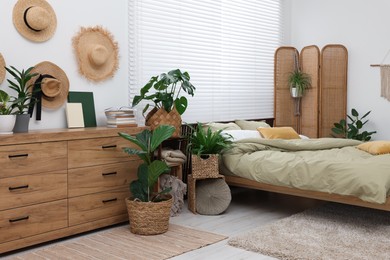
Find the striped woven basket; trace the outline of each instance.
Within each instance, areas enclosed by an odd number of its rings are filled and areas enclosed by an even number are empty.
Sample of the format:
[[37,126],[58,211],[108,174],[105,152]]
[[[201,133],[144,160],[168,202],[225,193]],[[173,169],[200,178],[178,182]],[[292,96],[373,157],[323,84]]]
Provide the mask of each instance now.
[[145,121],[146,119],[145,125],[150,127],[152,131],[160,125],[171,125],[175,127],[175,131],[172,136],[173,137],[177,137],[181,136],[181,127],[182,121],[181,116],[174,107],[169,113],[163,108],[157,109],[155,108],[150,111],[146,117]]
[[203,158],[196,155],[192,155],[191,159],[192,161],[192,178],[196,179],[217,178],[219,177],[218,156],[218,154],[209,154],[211,155],[207,155],[207,158]]
[[171,195],[167,194],[170,198],[166,200],[159,202],[142,202],[136,201],[126,198],[126,202],[130,225],[130,231],[135,234],[144,235],[153,235],[165,233],[169,227],[170,210],[171,210],[173,200]]

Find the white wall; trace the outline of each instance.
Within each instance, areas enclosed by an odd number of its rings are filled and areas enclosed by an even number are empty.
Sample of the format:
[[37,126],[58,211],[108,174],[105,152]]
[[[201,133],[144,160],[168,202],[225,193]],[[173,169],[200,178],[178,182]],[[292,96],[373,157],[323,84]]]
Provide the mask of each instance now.
[[[380,96],[380,73],[379,68],[371,68],[369,64],[380,63],[390,49],[390,27],[389,19],[390,1],[386,0],[306,0],[292,0],[291,5],[291,45],[300,50],[303,46],[314,44],[321,48],[330,43],[343,44],[348,50],[349,56],[348,79],[348,110],[350,115],[351,108],[356,108],[359,112],[364,113],[370,110],[372,111],[368,118],[367,130],[377,130],[377,134],[372,137],[376,139],[390,139],[390,102]],[[390,64],[390,54],[385,63]]]
[[[85,0],[79,1],[47,0],[56,12],[57,20],[57,28],[53,37],[46,42],[40,43],[31,42],[19,34],[12,22],[12,13],[16,0],[9,0],[0,2],[0,52],[3,56],[7,66],[12,65],[19,69],[24,69],[46,60],[55,63],[65,71],[70,81],[70,91],[86,91],[94,93],[95,108],[98,125],[105,125],[104,108],[128,105],[128,78],[127,23],[127,0],[117,0],[113,1],[103,0]],[[75,56],[73,51],[71,40],[79,30],[81,26],[87,27],[101,25],[112,33],[119,46],[119,68],[113,78],[99,83],[94,83],[79,75]],[[41,122],[35,120],[35,113],[30,123],[30,129],[66,128],[66,122],[64,106],[56,110],[50,110],[43,108]],[[3,90],[9,90],[6,80],[0,85]],[[6,77],[12,79],[8,72]]]

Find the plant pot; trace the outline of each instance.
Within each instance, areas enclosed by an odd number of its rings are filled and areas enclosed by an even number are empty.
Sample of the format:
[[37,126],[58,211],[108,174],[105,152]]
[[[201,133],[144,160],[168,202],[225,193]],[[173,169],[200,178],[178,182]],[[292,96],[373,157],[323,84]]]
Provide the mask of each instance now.
[[0,134],[12,134],[16,119],[16,115],[0,115]]
[[297,90],[299,89],[295,87],[291,87],[293,88],[290,88],[291,95],[293,98],[297,98],[302,97],[301,93]]
[[196,155],[192,155],[191,157],[192,163],[192,178],[198,179],[205,178],[218,178],[219,174],[218,155],[216,154],[209,154],[205,155],[201,155],[200,157]]
[[173,137],[179,137],[181,134],[181,127],[182,121],[181,116],[174,107],[169,113],[163,108],[158,109],[154,108],[148,113],[148,114],[145,119],[145,125],[150,127],[152,131],[160,125],[171,125],[175,127],[175,131],[172,136]]
[[30,114],[19,114],[17,115],[16,116],[16,120],[15,125],[13,129],[13,132],[16,133],[23,133],[28,132],[29,128]]
[[126,200],[127,209],[129,218],[130,226],[130,231],[135,234],[144,235],[153,235],[165,233],[169,227],[170,210],[171,210],[173,200],[171,195],[167,194],[168,199],[163,201],[157,202],[145,202],[135,201],[128,198]]

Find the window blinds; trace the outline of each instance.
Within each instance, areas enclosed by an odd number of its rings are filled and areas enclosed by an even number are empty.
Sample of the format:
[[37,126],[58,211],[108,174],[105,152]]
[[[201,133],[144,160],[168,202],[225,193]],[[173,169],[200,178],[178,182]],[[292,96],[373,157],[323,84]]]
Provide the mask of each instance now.
[[[274,52],[282,43],[283,36],[282,7],[282,0],[171,0],[129,0],[129,92],[131,99],[149,81],[150,77],[177,68],[190,73],[192,83],[196,88],[195,95],[188,98],[188,109],[183,115],[183,121],[188,123],[240,119],[249,119],[267,117],[273,117],[273,86]],[[142,112],[143,104],[139,104],[138,110]]]

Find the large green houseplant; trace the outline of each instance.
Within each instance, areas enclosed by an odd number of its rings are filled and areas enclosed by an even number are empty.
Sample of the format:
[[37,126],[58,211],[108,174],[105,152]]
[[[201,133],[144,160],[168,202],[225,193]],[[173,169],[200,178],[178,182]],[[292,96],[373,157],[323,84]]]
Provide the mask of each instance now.
[[144,100],[153,102],[153,108],[145,117],[145,113],[150,109],[150,103],[146,104],[142,111],[146,121],[145,124],[151,127],[152,130],[159,125],[173,125],[176,129],[173,135],[175,137],[180,136],[181,125],[182,123],[181,116],[186,110],[188,106],[188,101],[184,94],[185,93],[192,96],[194,95],[195,88],[190,81],[190,76],[188,72],[182,72],[178,69],[175,69],[157,76],[153,76],[145,86],[141,88],[140,95],[136,95],[133,100],[132,105],[134,107]]
[[[160,175],[169,171],[169,168],[164,161],[154,159],[154,152],[158,149],[162,142],[171,137],[175,129],[171,126],[167,125],[161,125],[153,130],[146,129],[134,136],[132,136],[126,133],[120,132],[119,135],[137,146],[124,148],[125,152],[130,155],[136,155],[144,162],[138,166],[137,179],[130,183],[131,198],[126,199],[130,223],[130,229],[132,233],[148,235],[164,233],[168,230],[170,210],[172,205],[172,198],[169,194],[170,188],[164,190],[160,192],[154,192],[156,184]],[[157,215],[161,209],[164,209],[162,216]]]
[[371,136],[377,132],[375,131],[361,131],[364,126],[369,120],[364,120],[371,112],[370,110],[361,117],[359,117],[359,113],[356,109],[352,108],[351,111],[351,115],[347,115],[347,117],[351,122],[347,122],[345,119],[341,119],[338,123],[334,123],[334,127],[332,128],[332,132],[334,136],[339,137],[358,140],[363,141],[367,141],[371,140]]
[[2,90],[0,90],[0,134],[12,134],[12,130],[14,126],[16,118],[16,117],[13,113],[12,105],[11,105],[10,101],[10,97],[8,93]]
[[15,125],[14,132],[28,132],[28,127],[30,116],[28,113],[28,109],[31,102],[35,102],[32,89],[34,85],[29,83],[32,78],[38,75],[37,73],[31,73],[34,67],[31,67],[26,70],[19,71],[19,70],[12,66],[4,68],[10,73],[13,76],[15,81],[7,79],[7,81],[9,84],[9,88],[13,89],[17,95],[11,98],[12,106],[17,116]]

